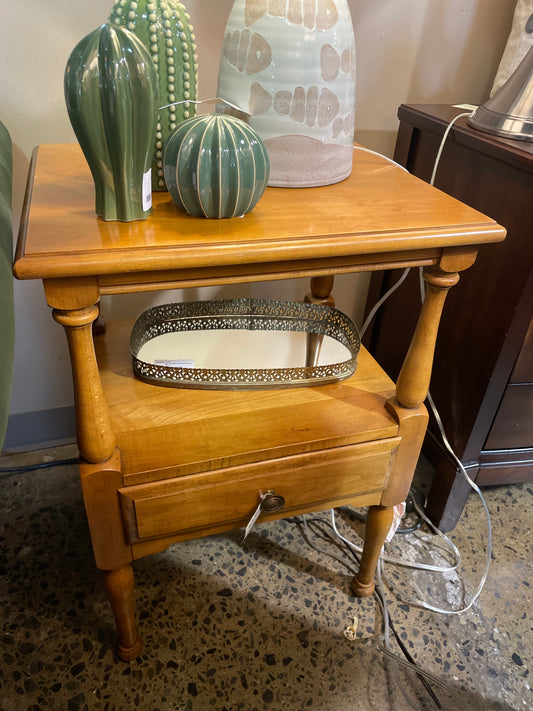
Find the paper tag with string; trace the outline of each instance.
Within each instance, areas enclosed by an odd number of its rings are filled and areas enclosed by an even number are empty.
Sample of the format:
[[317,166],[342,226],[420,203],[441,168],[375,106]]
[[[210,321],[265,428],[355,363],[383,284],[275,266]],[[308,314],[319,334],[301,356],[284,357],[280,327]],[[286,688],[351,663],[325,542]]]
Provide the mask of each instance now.
[[400,504],[395,505],[393,509],[393,519],[388,533],[386,538],[386,542],[390,542],[395,534],[398,528],[406,509],[406,503],[405,501]]
[[259,493],[260,497],[260,501],[256,509],[246,527],[245,532],[242,542],[244,543],[260,515],[262,511],[262,504],[267,495],[266,493],[264,494],[260,491]]

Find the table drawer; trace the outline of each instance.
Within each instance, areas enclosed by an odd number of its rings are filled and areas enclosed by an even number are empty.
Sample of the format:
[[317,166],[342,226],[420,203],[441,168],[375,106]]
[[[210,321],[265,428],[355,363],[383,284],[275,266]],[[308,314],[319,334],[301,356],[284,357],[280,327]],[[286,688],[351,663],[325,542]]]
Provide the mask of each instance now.
[[389,472],[392,453],[400,442],[400,438],[392,438],[376,442],[340,447],[253,464],[234,467],[123,488],[119,490],[128,541],[132,543],[143,540],[174,535],[195,537],[246,525],[260,502],[260,494],[271,490],[285,499],[283,508],[273,513],[263,513],[259,520],[268,520],[349,503],[364,506],[378,503]]

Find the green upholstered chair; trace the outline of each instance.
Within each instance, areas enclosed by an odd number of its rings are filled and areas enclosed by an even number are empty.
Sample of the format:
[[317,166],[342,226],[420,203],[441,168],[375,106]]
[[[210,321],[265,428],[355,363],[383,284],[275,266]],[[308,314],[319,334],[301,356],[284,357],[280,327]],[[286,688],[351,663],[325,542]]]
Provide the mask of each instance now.
[[12,258],[13,243],[12,226],[12,145],[10,136],[4,125],[0,121],[0,451],[3,446],[9,413],[13,367],[14,351],[14,314],[13,291]]

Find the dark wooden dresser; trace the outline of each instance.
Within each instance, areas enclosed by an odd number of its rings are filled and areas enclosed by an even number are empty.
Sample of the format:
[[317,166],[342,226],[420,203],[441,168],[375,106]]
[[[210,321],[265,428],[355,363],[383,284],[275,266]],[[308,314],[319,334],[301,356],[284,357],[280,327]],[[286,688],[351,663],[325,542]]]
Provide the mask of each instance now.
[[[465,117],[454,124],[445,146],[435,181],[436,187],[490,216],[508,230],[507,240],[491,249],[481,251],[468,279],[458,285],[450,294],[441,324],[431,385],[431,392],[443,420],[450,443],[471,477],[481,486],[533,481],[533,143],[496,137],[469,127]],[[394,159],[422,180],[429,181],[440,143],[449,122],[464,110],[445,105],[401,105],[398,112],[400,123]],[[398,374],[404,345],[409,342],[420,305],[420,296],[417,270],[412,270],[406,282],[383,306],[365,337],[366,345],[393,378]],[[441,445],[434,421],[428,431],[424,451],[437,471],[427,502],[427,513],[444,530],[450,530],[456,525],[471,490],[455,463]],[[398,277],[391,272],[373,274],[367,306],[367,313]]]

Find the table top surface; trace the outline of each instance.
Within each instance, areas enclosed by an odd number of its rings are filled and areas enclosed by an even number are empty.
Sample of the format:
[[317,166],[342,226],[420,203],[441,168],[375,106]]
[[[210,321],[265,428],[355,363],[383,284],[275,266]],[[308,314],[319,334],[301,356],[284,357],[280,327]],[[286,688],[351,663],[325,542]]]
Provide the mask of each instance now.
[[268,188],[252,213],[239,218],[212,220],[189,216],[178,209],[167,192],[153,194],[153,212],[148,219],[126,223],[104,221],[96,216],[94,209],[94,186],[88,166],[78,144],[40,145],[33,156],[14,269],[16,277],[23,279],[93,276],[176,269],[194,269],[297,260],[322,260],[326,258],[437,249],[502,241],[506,231],[491,219],[421,181],[383,158],[361,150],[355,150],[352,175],[343,182],[329,186],[302,189]]

